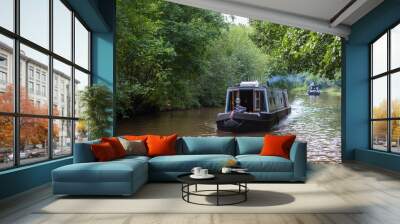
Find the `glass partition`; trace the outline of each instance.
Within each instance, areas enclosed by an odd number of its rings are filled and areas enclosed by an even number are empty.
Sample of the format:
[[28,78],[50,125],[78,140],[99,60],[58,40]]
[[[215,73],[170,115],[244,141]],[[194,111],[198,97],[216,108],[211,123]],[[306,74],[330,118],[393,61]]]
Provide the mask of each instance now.
[[[75,139],[87,140],[87,127],[80,118],[81,108],[74,105],[79,105],[79,96],[86,86],[89,86],[91,73],[90,68],[90,31],[86,25],[64,0],[0,0],[0,128],[0,170],[31,164],[72,155]],[[14,3],[19,3],[19,7],[15,7]],[[14,21],[20,22],[14,25]]]
[[379,37],[370,45],[371,61],[371,73],[370,77],[371,95],[371,113],[370,117],[371,121],[371,149],[396,153],[400,153],[400,67],[400,25],[397,25]]

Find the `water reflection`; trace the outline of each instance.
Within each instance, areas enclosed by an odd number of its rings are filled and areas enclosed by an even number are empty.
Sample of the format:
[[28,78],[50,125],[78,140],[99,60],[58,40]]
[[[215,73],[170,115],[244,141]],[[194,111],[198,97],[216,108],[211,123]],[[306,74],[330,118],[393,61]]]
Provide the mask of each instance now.
[[[297,95],[290,98],[292,109],[291,114],[277,126],[270,131],[273,133],[293,133],[297,135],[297,139],[308,142],[308,160],[313,161],[340,162],[342,157],[340,151],[341,145],[340,106],[340,96],[331,96],[323,93],[319,96],[315,96]],[[164,135],[172,133],[176,133],[181,136],[191,136],[218,135],[220,136],[233,135],[232,133],[221,132],[217,131],[215,120],[217,113],[223,111],[223,108],[204,108],[193,110],[166,112],[156,114],[137,117],[136,119],[120,121],[117,129],[118,135],[129,134],[146,134],[150,133]],[[247,136],[263,136],[265,132],[239,134]]]

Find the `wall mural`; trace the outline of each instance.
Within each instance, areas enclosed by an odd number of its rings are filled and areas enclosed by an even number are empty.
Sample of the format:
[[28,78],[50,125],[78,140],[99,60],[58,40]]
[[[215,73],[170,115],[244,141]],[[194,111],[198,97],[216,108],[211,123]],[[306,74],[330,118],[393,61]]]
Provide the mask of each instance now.
[[308,157],[310,161],[341,162],[341,132],[340,126],[341,100],[341,47],[340,38],[333,36],[285,26],[180,5],[160,0],[145,0],[129,1],[117,0],[117,90],[118,135],[129,134],[167,134],[176,133],[181,136],[227,135],[262,136],[266,133],[284,134],[292,133],[297,135],[297,139],[307,141],[309,145]]

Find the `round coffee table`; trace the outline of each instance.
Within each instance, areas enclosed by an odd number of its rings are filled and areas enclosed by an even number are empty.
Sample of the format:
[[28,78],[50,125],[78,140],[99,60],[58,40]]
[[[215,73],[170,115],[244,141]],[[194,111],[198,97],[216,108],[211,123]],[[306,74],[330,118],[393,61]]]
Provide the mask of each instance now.
[[[255,180],[254,176],[250,174],[237,173],[221,174],[223,173],[212,174],[216,176],[211,179],[194,179],[190,177],[191,173],[188,174],[185,174],[177,176],[177,180],[182,183],[182,199],[189,203],[201,205],[215,205],[219,206],[228,205],[232,205],[244,202],[247,200],[247,194],[249,190],[246,184]],[[190,200],[190,196],[216,197],[216,204],[205,204],[194,202]],[[221,197],[231,197],[234,196],[240,196],[239,200],[229,203],[221,203]],[[213,190],[198,190],[197,185],[215,185],[217,189]],[[220,185],[234,185],[238,186],[237,190],[228,190],[220,189]],[[190,186],[195,186],[195,190],[193,191],[190,190]],[[214,192],[216,194],[205,194],[210,192]]]

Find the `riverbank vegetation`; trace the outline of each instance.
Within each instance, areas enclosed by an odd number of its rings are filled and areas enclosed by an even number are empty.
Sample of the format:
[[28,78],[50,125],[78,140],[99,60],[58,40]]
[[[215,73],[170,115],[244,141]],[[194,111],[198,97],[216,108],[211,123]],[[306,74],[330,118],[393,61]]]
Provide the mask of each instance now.
[[299,29],[282,26],[266,22],[252,21],[247,25],[235,25],[225,19],[223,15],[215,12],[180,5],[160,0],[117,0],[117,112],[119,117],[132,117],[139,114],[157,111],[205,107],[220,106],[224,104],[226,88],[245,80],[257,80],[264,83],[272,77],[287,77],[291,74],[306,74],[305,77],[314,78],[318,81],[323,80],[335,81],[340,79],[340,39],[330,35],[325,35]]
[[319,86],[322,92],[326,93],[333,96],[341,96],[341,80],[325,78],[318,75],[314,75],[307,73],[304,74],[277,75],[269,76],[268,80],[268,84],[273,87],[284,89],[288,89],[290,94],[296,95],[297,94],[305,94],[309,86],[313,84]]

